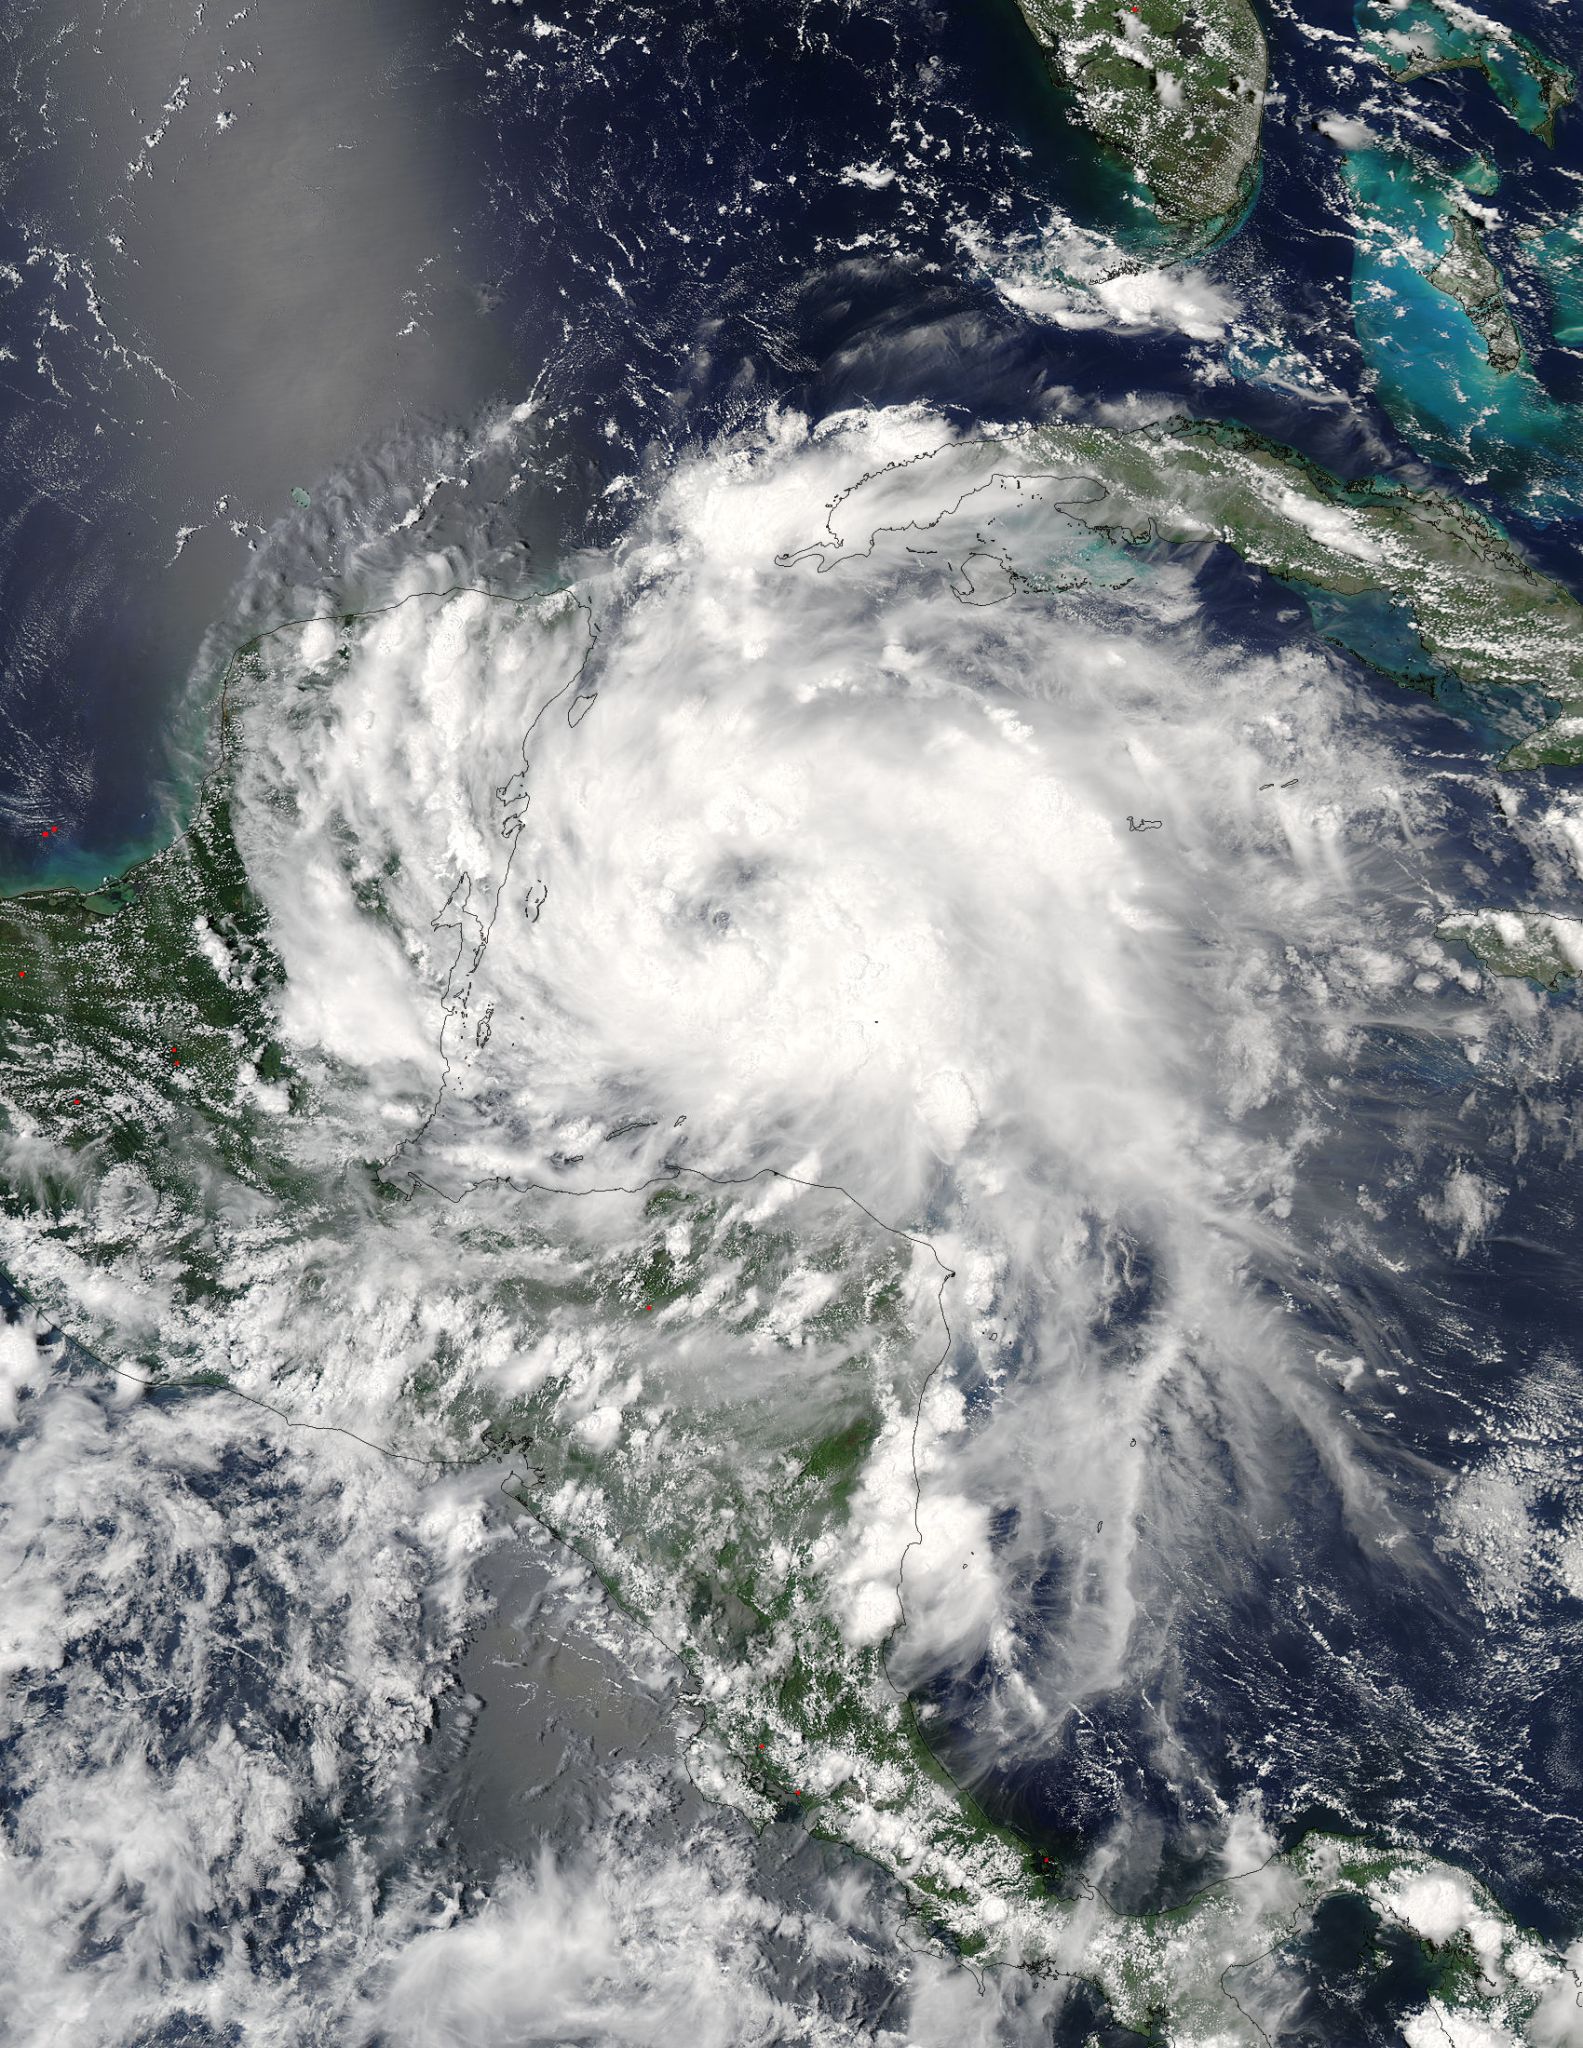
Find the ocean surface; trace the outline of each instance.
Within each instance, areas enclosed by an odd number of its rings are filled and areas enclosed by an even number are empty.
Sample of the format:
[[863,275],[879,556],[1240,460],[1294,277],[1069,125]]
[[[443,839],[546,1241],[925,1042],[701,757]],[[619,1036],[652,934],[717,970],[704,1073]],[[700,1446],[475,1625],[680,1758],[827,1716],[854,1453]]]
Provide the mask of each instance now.
[[[15,768],[4,793],[5,871],[13,881],[92,880],[161,840],[188,796],[221,651],[209,636],[257,549],[326,540],[291,491],[321,498],[345,464],[412,453],[499,402],[533,402],[553,443],[559,537],[570,546],[619,528],[629,486],[652,466],[780,403],[820,416],[854,405],[930,402],[969,420],[1034,418],[1067,390],[1089,401],[1143,391],[1256,426],[1348,476],[1446,459],[1444,435],[1406,439],[1371,388],[1379,370],[1350,332],[1351,236],[1315,215],[1315,179],[1335,181],[1335,145],[1311,125],[1343,99],[1325,52],[1351,21],[1342,7],[1275,15],[1269,26],[1286,97],[1267,123],[1262,189],[1248,221],[1200,273],[1241,297],[1248,316],[1214,349],[1164,323],[1087,326],[1044,318],[1039,293],[1071,225],[1148,248],[1120,178],[1072,125],[1010,0],[953,7],[880,4],[564,9],[295,7],[184,21],[142,5],[62,26],[50,10],[18,8],[5,33],[23,88],[7,117],[5,318],[1,707]],[[1530,219],[1565,217],[1578,189],[1574,125],[1563,115],[1554,151],[1519,129],[1480,83],[1456,72],[1416,87],[1440,136],[1413,135],[1446,161],[1477,148],[1499,155],[1522,212],[1504,212],[1496,253],[1506,255]],[[1489,478],[1478,444],[1465,479],[1556,575],[1577,575],[1577,541],[1564,522],[1530,518],[1524,479],[1555,464],[1554,405],[1499,418],[1505,473]],[[1526,304],[1522,324],[1539,378],[1570,405],[1579,369]],[[1420,359],[1395,375],[1441,382],[1456,368]]]
[[[14,77],[0,193],[0,878],[8,889],[91,884],[168,841],[193,802],[220,682],[243,639],[333,599],[355,611],[389,564],[428,552],[502,594],[540,586],[621,539],[676,466],[772,418],[923,407],[964,433],[1082,408],[1237,419],[1335,472],[1459,488],[1502,523],[1547,573],[1583,595],[1583,364],[1530,249],[1583,205],[1583,116],[1564,111],[1549,149],[1464,71],[1399,90],[1353,61],[1350,7],[1267,8],[1274,85],[1258,199],[1233,237],[1121,314],[1095,287],[1161,247],[1115,168],[1073,127],[1011,0],[443,6],[278,0],[221,16],[133,4],[79,17],[19,4],[0,35]],[[1185,1443],[1148,1565],[1159,1649],[1146,1683],[1094,1695],[1031,1750],[1008,1741],[989,1655],[924,1680],[940,1751],[993,1815],[1062,1851],[1129,1830],[1109,1891],[1130,1912],[1172,1903],[1204,1882],[1250,1783],[1283,1846],[1313,1827],[1389,1832],[1472,1870],[1514,1917],[1562,1947],[1583,1927],[1582,1363],[1577,1356],[1576,999],[1527,991],[1475,1029],[1466,992],[1447,982],[1420,1023],[1354,1003],[1348,1054],[1299,1078],[1318,1106],[1284,1224],[1300,1253],[1260,1275],[1261,1298],[1332,1363],[1355,1429],[1356,1467],[1337,1468],[1291,1406],[1248,1398],[1220,1463]],[[312,1875],[258,1938],[333,1975],[319,1927],[340,1895],[447,1892],[485,1917],[535,1841],[620,1836],[619,1782],[651,1814],[669,1898],[775,1896],[796,1937],[755,1932],[780,2011],[819,2010],[880,2039],[896,1992],[881,1918],[813,1938],[843,1859],[807,1838],[748,1840],[664,1763],[684,1686],[478,1473],[446,1509],[474,1547],[414,1543],[382,1624],[386,1665],[428,1671],[442,1714],[398,1800],[379,1776],[384,1736],[347,1724],[343,1746],[370,1775],[293,1846]],[[1344,116],[1448,169],[1482,153],[1502,178],[1492,252],[1507,263],[1532,379],[1486,408],[1465,321],[1440,298],[1427,325],[1352,318],[1381,272],[1350,231],[1333,120]],[[1416,694],[1333,648],[1327,657],[1366,710],[1369,745],[1435,790],[1434,830],[1382,929],[1406,943],[1436,888],[1492,908],[1570,901],[1521,833],[1576,788],[1575,770],[1508,777],[1506,813],[1489,796],[1497,723],[1487,704]],[[222,1522],[252,1526],[226,1570],[244,1581],[268,1540],[311,1551],[328,1506],[298,1440],[267,1422],[252,1453],[223,1442],[181,1484]],[[1335,1911],[1313,1932],[1310,2041],[1383,2040],[1426,1991],[1411,1943],[1361,1985],[1370,1936]],[[1194,630],[1229,659],[1281,662],[1315,646],[1308,610],[1225,552],[1192,557]],[[47,1468],[75,1490],[99,1456],[148,1459],[205,1404],[174,1395],[123,1411],[83,1355],[62,1376],[81,1434]],[[290,1633],[291,1577],[250,1614],[208,1716],[269,1716],[272,1687],[246,1661]],[[1008,1506],[994,1540],[1015,1550],[1018,1625],[1057,1632],[1078,1598],[1068,1553],[1029,1559]],[[1093,1347],[1122,1362],[1156,1315],[1163,1286],[1141,1237]],[[647,1985],[665,1978],[663,1930],[593,1917],[576,1939],[615,1943]],[[543,1873],[513,1907],[533,1934],[588,1909]],[[365,1516],[421,1516],[415,1479],[362,1476]],[[323,1596],[322,1654],[336,1657],[361,1552]],[[1365,1480],[1391,1527],[1389,1569],[1358,1532]],[[140,2038],[169,2044],[240,2039],[212,2014]],[[613,2005],[573,2039],[661,2038]],[[998,2039],[1051,2038],[1008,1990]],[[1560,15],[1535,3],[1502,19],[1553,46]],[[1077,1999],[1052,2037],[1079,2043],[1101,2019]],[[1405,186],[1377,181],[1381,248]],[[313,1719],[299,1704],[270,1738],[284,1752]],[[490,420],[515,414],[523,435],[478,449]],[[1039,1365],[1012,1347],[992,1396]],[[93,1653],[126,1657],[127,1608]],[[409,2039],[383,2006],[362,2039]]]

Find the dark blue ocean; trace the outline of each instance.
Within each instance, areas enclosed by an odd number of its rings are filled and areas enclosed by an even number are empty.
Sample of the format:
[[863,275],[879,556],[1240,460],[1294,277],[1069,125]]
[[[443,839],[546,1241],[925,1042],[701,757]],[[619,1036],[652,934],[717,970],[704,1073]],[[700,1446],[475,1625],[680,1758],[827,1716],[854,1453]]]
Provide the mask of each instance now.
[[[295,1],[232,26],[119,15],[57,49],[43,5],[13,9],[3,39],[27,88],[7,114],[0,451],[0,868],[11,887],[94,880],[169,836],[201,762],[233,588],[307,554],[333,571],[339,530],[320,487],[361,460],[385,468],[497,406],[533,399],[549,451],[529,530],[441,484],[426,515],[436,538],[486,522],[492,548],[550,553],[618,536],[633,501],[618,485],[780,405],[812,414],[923,401],[964,422],[1037,420],[1062,404],[1166,393],[1195,415],[1240,420],[1335,471],[1458,487],[1505,524],[1541,567],[1583,595],[1582,527],[1527,488],[1556,452],[1515,450],[1503,476],[1434,459],[1387,414],[1350,321],[1352,251],[1324,114],[1394,89],[1350,68],[1351,8],[1265,9],[1274,87],[1257,202],[1204,269],[1252,311],[1274,307],[1324,388],[1253,371],[1249,354],[1173,332],[1064,327],[1017,309],[971,251],[1037,247],[1054,214],[1125,242],[1130,219],[1116,171],[1075,129],[1011,0],[740,0],[361,8]],[[1261,1787],[1279,1830],[1390,1828],[1474,1869],[1517,1916],[1558,1942],[1583,1925],[1583,1600],[1557,1590],[1497,1619],[1356,1553],[1326,1476],[1294,1440],[1283,1524],[1234,1549],[1245,1568],[1186,1586],[1167,1679],[1171,1717],[1232,1800],[1269,1727],[1282,1735]],[[1343,1349],[1415,1362],[1382,1406],[1370,1454],[1404,1517],[1427,1527],[1449,1481],[1489,1443],[1544,1437],[1543,1513],[1564,1520],[1583,1474],[1583,1405],[1531,1416],[1535,1370],[1564,1356],[1577,1326],[1578,1177],[1565,1117],[1581,1078],[1547,1044],[1543,1019],[1479,1089],[1444,1046],[1381,1031],[1350,1083],[1353,1125],[1304,1190],[1311,1243],[1390,1148],[1378,1131],[1418,1119],[1426,1186],[1467,1156],[1491,1161],[1512,1191],[1497,1230],[1464,1261],[1445,1256],[1400,1188],[1381,1223],[1411,1263],[1388,1299],[1338,1251],[1301,1306]],[[1038,1841],[1092,1841],[1121,1811],[1153,1818],[1160,1856],[1131,1905],[1192,1889],[1214,1816],[1149,1763],[1145,1703],[1119,1699],[1082,1720],[1057,1759],[980,1771],[978,1796]],[[1438,126],[1418,144],[1450,167],[1481,150],[1503,173],[1494,252],[1513,261],[1515,309],[1534,372],[1559,406],[1583,404],[1583,359],[1551,340],[1547,303],[1516,257],[1537,228],[1569,217],[1583,188],[1583,111],[1562,112],[1553,149],[1523,131],[1466,71],[1412,89]],[[1478,705],[1432,702],[1370,678],[1405,746],[1452,787],[1484,770],[1499,740]],[[1244,647],[1298,643],[1289,597],[1227,557],[1203,573],[1209,629]],[[1367,2039],[1423,1996],[1406,1952],[1368,1992]],[[1331,1984],[1360,1968],[1368,1934],[1328,1920],[1314,1935],[1316,1972]],[[1490,884],[1488,802],[1469,784],[1453,815],[1479,891]],[[1503,17],[1553,48],[1561,15],[1526,3]],[[144,147],[179,76],[193,80],[156,147]],[[944,1701],[965,1730],[977,1710],[971,1682]],[[1521,903],[1526,878],[1506,862],[1498,886]],[[1526,803],[1575,775],[1528,777]]]
[[[0,860],[13,880],[92,879],[161,837],[190,780],[205,690],[188,687],[203,636],[301,491],[353,457],[532,394],[560,444],[551,500],[566,543],[602,533],[623,516],[609,480],[781,403],[813,412],[922,399],[967,418],[1034,418],[1062,394],[1178,393],[1192,411],[1240,418],[1344,473],[1419,472],[1415,456],[1374,401],[1347,311],[1351,239],[1334,216],[1336,148],[1311,124],[1345,97],[1325,70],[1349,11],[1328,6],[1269,21],[1276,86],[1257,205],[1208,273],[1274,307],[1335,389],[1319,403],[1275,380],[1204,376],[1205,351],[1177,335],[1063,328],[1018,312],[967,252],[966,239],[1037,247],[1055,209],[1085,227],[1132,233],[1116,170],[1072,127],[1011,0],[951,6],[810,4],[793,7],[632,6],[501,8],[293,8],[228,29],[119,16],[52,57],[46,9],[19,9],[9,31],[39,104],[13,106],[0,246],[9,359],[0,363],[0,724],[8,771],[0,791]],[[1414,89],[1456,142],[1497,156],[1523,211],[1504,231],[1566,215],[1577,169],[1576,120],[1563,113],[1555,151],[1522,132],[1477,80],[1457,73]],[[1577,359],[1551,345],[1540,307],[1521,306],[1537,373],[1564,399],[1578,390]],[[1577,575],[1576,536],[1514,515],[1527,545],[1554,574]],[[167,73],[197,80],[173,115]]]

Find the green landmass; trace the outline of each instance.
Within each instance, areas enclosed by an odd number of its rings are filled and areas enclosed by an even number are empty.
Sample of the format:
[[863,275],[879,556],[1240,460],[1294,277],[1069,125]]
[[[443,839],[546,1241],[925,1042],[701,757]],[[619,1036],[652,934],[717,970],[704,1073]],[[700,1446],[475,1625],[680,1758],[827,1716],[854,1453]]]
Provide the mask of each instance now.
[[[985,1939],[985,1909],[1038,1908],[1050,1881],[1044,1854],[994,1824],[952,1781],[923,1739],[910,1703],[888,1676],[885,1649],[902,1615],[887,1559],[881,1626],[855,1644],[844,1629],[835,1566],[856,1491],[875,1459],[891,1473],[907,1520],[914,1488],[909,1451],[918,1404],[943,1352],[945,1329],[936,1301],[946,1273],[926,1247],[878,1228],[838,1194],[806,1189],[768,1225],[754,1219],[740,1195],[698,1178],[672,1190],[676,1197],[623,1252],[599,1259],[545,1311],[561,1354],[578,1355],[574,1330],[609,1345],[611,1330],[634,1330],[632,1363],[644,1358],[646,1400],[616,1413],[596,1408],[596,1436],[579,1419],[591,1406],[577,1369],[550,1378],[526,1400],[502,1405],[483,1390],[485,1440],[531,1442],[527,1469],[511,1486],[517,1500],[592,1564],[606,1585],[689,1669],[705,1719],[689,1759],[699,1784],[763,1824],[794,1811],[816,1833],[873,1855],[904,1882],[930,1920],[967,1948]],[[470,1429],[479,1392],[460,1358],[451,1385],[434,1393]],[[556,1217],[535,1221],[564,1250],[578,1222],[563,1200]],[[671,1285],[652,1316],[654,1271],[663,1266]],[[713,1371],[699,1350],[735,1358],[730,1372]],[[755,1359],[747,1394],[739,1361]]]
[[[229,777],[222,767],[205,783],[190,827],[174,844],[98,891],[38,890],[0,901],[0,1138],[7,1150],[0,1176],[0,1214],[34,1222],[87,1272],[120,1274],[180,1308],[219,1307],[245,1290],[226,1243],[226,1219],[287,1214],[309,1185],[278,1145],[279,1125],[307,1104],[306,1090],[276,1038],[271,1000],[283,973],[268,940],[268,917],[248,884],[231,830]],[[124,1357],[154,1375],[213,1368],[196,1346],[179,1362],[166,1346],[154,1315],[127,1314]]]
[[1555,115],[1575,98],[1575,75],[1522,35],[1482,13],[1445,0],[1361,0],[1356,14],[1363,47],[1403,85],[1429,75],[1460,69],[1473,69],[1484,77],[1508,112],[1527,130],[1553,145]]
[[1058,80],[1073,92],[1078,116],[1090,131],[1135,167],[1164,221],[1210,233],[1239,216],[1254,191],[1268,63],[1263,31],[1248,0],[1084,0],[1016,0]]
[[1485,912],[1461,913],[1443,922],[1436,935],[1465,944],[1487,971],[1501,977],[1529,980],[1552,990],[1577,976],[1583,965],[1583,918],[1564,917],[1544,912]]
[[[324,1331],[351,1347],[345,1370],[360,1375],[376,1331],[406,1372],[386,1425],[396,1444],[441,1462],[512,1459],[514,1498],[590,1563],[619,1601],[683,1661],[699,1715],[687,1762],[702,1789],[761,1824],[791,1820],[870,1859],[903,1886],[923,1923],[965,1957],[1083,1976],[1097,1984],[1118,2024],[1179,2042],[1263,2043],[1259,1988],[1277,1968],[1300,1969],[1303,1934],[1324,1898],[1354,1892],[1412,1926],[1414,1885],[1453,1886],[1483,1944],[1477,1978],[1450,1955],[1436,1994],[1446,2010],[1517,2026],[1565,1973],[1467,1879],[1409,1851],[1315,1835],[1250,1872],[1233,1862],[1167,1911],[1128,1916],[1095,1899],[1057,1849],[1005,1828],[957,1783],[929,1743],[927,1717],[891,1676],[914,1526],[928,1531],[913,1447],[948,1336],[941,1300],[951,1278],[927,1243],[886,1228],[840,1194],[767,1175],[734,1187],[678,1171],[647,1189],[583,1198],[487,1182],[454,1202],[395,1189],[377,1168],[338,1155],[336,1075],[301,1071],[272,1035],[284,973],[236,838],[229,722],[188,833],[101,892],[40,891],[0,904],[0,1254],[55,1320],[105,1356],[202,1399],[269,1398],[281,1413],[344,1414]],[[1306,528],[1281,498],[1303,474],[1267,445],[1178,426],[1147,437],[1034,436],[1021,455],[1046,465],[1083,451],[1087,476],[964,474],[962,492],[1044,490],[1094,523],[1126,516],[1132,542],[1222,510],[1244,541],[1284,560]],[[1192,515],[1151,511],[1166,461],[1180,467]],[[1352,510],[1345,486],[1299,491],[1303,505]],[[360,659],[362,624],[346,619],[336,661]],[[490,1360],[546,1363],[497,1378]],[[864,1530],[892,1531],[864,1564]],[[245,690],[252,668],[243,656],[227,686]],[[1385,498],[1411,534],[1421,515]],[[1330,560],[1302,554],[1305,577]]]
[[[1126,435],[1101,429],[1055,427],[1032,437],[1040,453],[1089,466],[1096,451],[1106,458],[1096,475],[1107,495],[1075,507],[1075,515],[1092,527],[1177,543],[1217,539],[1282,582],[1345,599],[1383,597],[1393,600],[1429,661],[1463,684],[1527,691],[1558,706],[1560,715],[1507,750],[1507,766],[1583,761],[1583,607],[1564,587],[1534,569],[1496,523],[1455,494],[1372,479],[1346,483],[1298,454],[1239,426],[1183,421]],[[1396,673],[1395,651],[1381,645],[1378,665]],[[1353,651],[1367,652],[1368,642],[1359,636]]]
[[[1349,148],[1341,158],[1355,225],[1351,290],[1354,329],[1379,403],[1417,452],[1490,488],[1536,521],[1574,520],[1583,501],[1583,417],[1578,407],[1556,397],[1523,360],[1512,361],[1516,339],[1495,297],[1498,281],[1487,271],[1463,221],[1470,216],[1484,242],[1482,201],[1499,185],[1493,165],[1478,154],[1454,172],[1415,151],[1392,145]],[[1527,245],[1551,285],[1562,324],[1569,317],[1568,260],[1562,241],[1530,236]]]
[[1429,282],[1460,305],[1485,339],[1488,361],[1496,371],[1509,372],[1521,367],[1522,344],[1503,289],[1500,273],[1489,254],[1478,225],[1469,214],[1457,208],[1450,216],[1451,246],[1427,274]]
[[[1551,711],[1545,723],[1514,741],[1502,759],[1510,768],[1583,761],[1583,606],[1564,587],[1536,570],[1493,520],[1453,493],[1374,479],[1347,483],[1296,452],[1239,425],[1181,418],[1135,430],[1062,420],[1005,441],[962,444],[921,460],[938,465],[944,510],[932,523],[945,550],[951,522],[1000,535],[999,565],[1015,587],[1046,587],[1052,565],[1047,526],[1026,517],[1041,502],[1128,551],[1166,545],[1223,544],[1309,600],[1321,629],[1381,670],[1417,687],[1432,686],[1437,675],[1477,688],[1524,693]],[[889,514],[892,503],[917,490],[916,464],[902,478],[881,471],[835,501],[829,524],[836,553],[863,546],[888,526],[920,523]],[[987,561],[996,551],[974,544],[974,556]]]

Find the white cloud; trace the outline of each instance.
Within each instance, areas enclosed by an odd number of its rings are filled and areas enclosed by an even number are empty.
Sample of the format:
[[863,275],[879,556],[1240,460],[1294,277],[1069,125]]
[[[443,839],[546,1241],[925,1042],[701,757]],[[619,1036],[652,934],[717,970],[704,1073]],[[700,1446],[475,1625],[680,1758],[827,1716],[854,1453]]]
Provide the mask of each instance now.
[[[576,592],[523,607],[420,595],[354,632],[272,640],[264,683],[239,704],[238,834],[287,971],[281,1022],[321,1104],[298,1143],[331,1170],[408,1141],[394,1169],[420,1181],[410,1204],[325,1172],[316,1207],[235,1203],[215,1298],[182,1299],[146,1177],[109,1172],[79,1210],[80,1241],[5,1221],[4,1254],[116,1342],[215,1364],[303,1417],[433,1443],[412,1391],[448,1370],[519,1393],[561,1381],[592,1464],[619,1442],[635,1404],[815,1420],[827,1362],[801,1331],[830,1290],[802,1273],[779,1290],[758,1349],[726,1339],[709,1313],[667,1315],[662,1363],[634,1365],[631,1335],[595,1302],[577,1331],[547,1330],[520,1306],[535,1281],[631,1234],[630,1205],[592,1196],[557,1236],[504,1180],[586,1190],[640,1179],[671,1151],[727,1175],[774,1167],[841,1186],[972,1274],[972,1330],[933,1389],[916,1442],[923,1541],[908,1555],[901,1667],[920,1674],[988,1658],[999,1712],[1050,1738],[1085,1696],[1148,1682],[1188,1559],[1241,1561],[1257,1518],[1205,1525],[1202,1470],[1253,1500],[1283,1485],[1293,1437],[1324,1466],[1355,1536],[1391,1534],[1394,1522],[1284,1295],[1301,1263],[1284,1221],[1308,1149],[1339,1130],[1314,1079],[1345,1064],[1356,1016],[1415,1018],[1429,1001],[1396,966],[1436,800],[1409,783],[1364,691],[1318,655],[1237,653],[1200,631],[1191,575],[1119,555],[1020,478],[1015,451],[960,444],[917,408],[808,425],[790,415],[681,465],[620,548],[580,564]],[[413,1495],[350,1457],[292,1482],[314,1496],[286,1531],[283,1632],[243,1631],[278,1694],[301,1699],[306,1744],[253,1743],[228,1708],[183,1759],[148,1761],[77,1670],[68,1733],[93,1755],[40,1754],[38,1828],[13,1903],[46,1980],[95,1914],[123,1938],[71,2021],[86,2042],[106,2010],[189,1965],[190,1928],[241,1894],[292,1892],[290,1814],[339,1783],[346,1742],[397,1787],[429,1706],[412,1613],[414,1578],[459,1572],[468,1546],[421,1528]],[[460,2044],[522,2037],[532,1955],[546,2026],[608,2038],[773,2039],[774,2005],[741,1988],[731,1913],[668,1869],[637,1893],[590,1868],[545,1863],[479,1911],[386,1946],[382,2025]],[[72,1396],[45,1461],[12,1474],[46,1547],[6,1646],[11,1673],[56,1672],[84,1615],[130,1626],[149,1575],[193,1576],[177,1675],[208,1699],[204,1644],[226,1603],[214,1560],[231,1536],[199,1483],[247,1432],[198,1433],[177,1457],[152,1410],[119,1465],[104,1455],[102,1417]],[[883,1639],[913,1521],[913,1418],[897,1403],[824,1558],[854,1641]],[[1091,280],[1107,318],[1220,320],[1198,282]],[[805,1228],[803,1196],[768,1180],[742,1210]],[[1478,1232],[1494,1215],[1479,1188],[1445,1188],[1446,1227]],[[923,1344],[938,1314],[921,1252],[905,1309]],[[75,1503],[107,1500],[113,1538],[100,1555]],[[690,1948],[653,1919],[687,1899],[697,1917]],[[127,1905],[138,1881],[173,1903],[166,1918]],[[874,476],[872,532],[844,492]],[[400,1520],[422,1566],[384,1534]]]
[[1201,267],[1182,264],[1154,267],[1129,258],[1103,238],[1058,215],[1038,237],[1002,244],[986,232],[961,233],[965,249],[984,269],[1003,298],[1030,316],[1069,329],[1112,327],[1136,331],[1178,332],[1196,342],[1221,340],[1241,315],[1241,303],[1227,287],[1212,280]]
[[48,1377],[48,1362],[40,1350],[41,1325],[32,1315],[23,1315],[12,1321],[5,1319],[0,1311],[0,1429],[10,1428],[16,1423],[22,1399],[42,1386]]

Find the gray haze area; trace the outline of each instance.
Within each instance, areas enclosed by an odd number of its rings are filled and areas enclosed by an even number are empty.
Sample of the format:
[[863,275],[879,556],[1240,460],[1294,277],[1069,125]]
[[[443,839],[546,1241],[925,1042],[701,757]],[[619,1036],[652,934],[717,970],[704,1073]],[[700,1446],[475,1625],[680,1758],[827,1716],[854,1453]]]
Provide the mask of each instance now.
[[416,414],[455,414],[502,378],[503,359],[467,230],[478,192],[466,121],[450,103],[443,16],[431,9],[343,0],[278,0],[234,11],[129,4],[72,15],[34,5],[7,10],[0,59],[14,80],[0,152],[0,746],[18,760],[0,798],[0,864],[27,873],[41,828],[55,824],[99,865],[158,825],[148,797],[164,766],[162,724],[199,642],[262,534],[293,508],[291,497],[372,434]]

